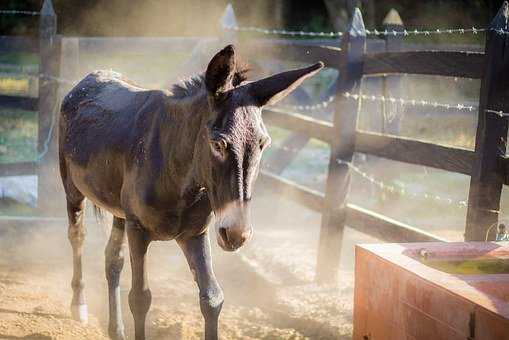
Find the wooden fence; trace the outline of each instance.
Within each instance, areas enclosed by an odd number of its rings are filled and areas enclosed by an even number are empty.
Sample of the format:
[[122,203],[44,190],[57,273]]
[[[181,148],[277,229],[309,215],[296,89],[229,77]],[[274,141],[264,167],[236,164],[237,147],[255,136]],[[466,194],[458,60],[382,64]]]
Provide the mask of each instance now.
[[[325,193],[317,192],[269,172],[262,172],[261,179],[277,192],[284,193],[311,209],[321,212],[322,218],[317,263],[317,280],[323,282],[336,280],[338,272],[342,239],[345,225],[383,240],[393,242],[444,241],[437,236],[352,204],[347,201],[351,175],[350,163],[355,152],[363,153],[396,161],[432,167],[471,176],[465,237],[467,241],[484,241],[489,227],[498,221],[502,184],[508,184],[508,170],[509,160],[505,156],[505,141],[508,129],[507,120],[485,110],[509,111],[509,102],[506,98],[509,90],[508,81],[504,75],[509,65],[506,57],[509,35],[496,30],[505,30],[508,16],[508,6],[505,2],[486,33],[485,52],[468,51],[413,49],[397,40],[398,35],[385,35],[385,51],[380,51],[380,41],[368,42],[361,12],[356,9],[347,31],[343,34],[339,48],[320,45],[266,40],[262,42],[240,41],[241,49],[246,55],[274,55],[275,50],[282,59],[306,62],[324,61],[326,66],[338,69],[340,75],[336,85],[333,122],[329,123],[298,114],[283,113],[268,109],[264,113],[264,122],[324,141],[330,145],[330,159]],[[482,84],[480,96],[475,151],[447,146],[401,137],[358,130],[357,124],[360,100],[345,98],[344,94],[359,95],[363,76],[383,76],[390,82],[389,76],[402,73],[481,79]],[[397,22],[386,22],[389,32],[403,30],[402,23]],[[236,25],[234,16],[229,15],[225,26],[231,27]],[[494,232],[489,235],[489,239],[494,240]],[[370,49],[379,51],[369,53]]]
[[[385,39],[367,39],[361,12],[356,8],[348,29],[340,40],[241,39],[232,31],[225,31],[220,41],[237,43],[244,56],[278,55],[279,59],[313,63],[320,59],[329,67],[337,69],[340,75],[328,94],[335,94],[333,120],[329,122],[296,113],[285,113],[269,108],[264,111],[264,122],[295,132],[288,141],[302,148],[311,137],[330,144],[330,159],[325,193],[317,192],[280,176],[280,172],[295,155],[281,154],[282,163],[276,165],[277,171],[262,171],[260,181],[277,192],[285,193],[303,205],[322,214],[317,263],[317,279],[322,282],[335,280],[338,273],[341,245],[345,225],[383,240],[394,242],[439,241],[444,240],[427,232],[350,203],[347,201],[351,178],[351,163],[354,153],[358,152],[397,161],[432,167],[471,176],[465,240],[484,240],[488,227],[497,222],[502,184],[509,184],[509,160],[505,156],[505,139],[507,135],[507,120],[485,110],[509,111],[507,77],[503,78],[509,65],[505,56],[509,34],[496,32],[497,28],[504,30],[508,15],[508,6],[505,2],[487,32],[485,53],[454,51],[449,47],[433,50],[410,44],[405,44],[396,36],[385,35]],[[402,73],[482,79],[475,151],[452,147],[391,135],[358,130],[357,124],[360,101],[344,97],[345,93],[359,95],[363,76],[383,76],[387,86],[397,93],[398,74]],[[57,101],[59,69],[74,73],[72,63],[81,47],[93,48],[103,44],[134,48],[132,43],[144,45],[151,44],[166,52],[172,50],[167,46],[179,38],[62,38],[56,34],[56,18],[50,0],[45,0],[40,15],[40,37],[37,51],[41,58],[38,106],[39,112],[39,154],[43,154],[53,147],[51,128]],[[0,164],[0,175],[38,173],[41,193],[48,175],[44,160],[18,164]],[[11,100],[14,105],[34,105],[33,99],[0,97],[2,106]],[[392,31],[404,30],[403,25],[393,13],[385,24]],[[237,25],[233,11],[229,6],[222,19],[223,26]],[[60,67],[60,54],[71,67]],[[12,44],[12,48],[25,50],[26,44]],[[199,42],[184,39],[189,45]]]
[[[59,86],[58,80],[60,61],[60,49],[61,37],[56,34],[56,17],[51,0],[45,0],[39,14],[39,38],[1,36],[0,41],[0,52],[21,53],[33,53],[39,55],[39,71],[35,74],[31,74],[32,78],[38,78],[38,97],[0,95],[0,104],[5,108],[18,108],[29,110],[38,111],[38,122],[37,159],[30,161],[0,164],[0,176],[23,175],[38,174],[38,192],[39,202],[43,203],[49,201],[43,198],[48,194],[47,185],[54,185],[56,181],[46,181],[45,179],[55,177],[55,135],[53,129],[55,122],[55,113],[57,109],[57,94]],[[54,157],[42,157],[48,154]]]

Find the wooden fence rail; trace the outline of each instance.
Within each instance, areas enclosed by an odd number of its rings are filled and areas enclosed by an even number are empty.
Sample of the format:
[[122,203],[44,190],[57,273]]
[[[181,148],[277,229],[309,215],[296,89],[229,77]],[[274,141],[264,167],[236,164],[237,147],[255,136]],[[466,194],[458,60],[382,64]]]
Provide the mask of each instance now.
[[[488,227],[497,222],[502,184],[509,184],[509,161],[504,154],[508,127],[506,119],[487,113],[485,109],[509,111],[509,79],[505,77],[508,66],[506,57],[509,35],[488,31],[484,54],[477,47],[467,46],[476,52],[455,51],[449,46],[416,46],[391,37],[367,39],[361,12],[357,8],[341,40],[291,41],[280,39],[243,39],[228,30],[218,39],[209,39],[208,43],[238,42],[245,55],[254,58],[264,57],[303,62],[315,62],[323,59],[328,66],[338,70],[340,75],[327,94],[333,94],[335,99],[328,108],[334,110],[332,123],[302,114],[270,108],[264,110],[264,120],[267,124],[293,131],[287,141],[297,141],[302,148],[310,137],[330,144],[330,159],[325,193],[317,192],[268,171],[261,171],[260,181],[280,193],[286,194],[308,208],[322,213],[322,218],[317,263],[317,280],[324,282],[337,280],[343,231],[347,226],[386,241],[403,242],[444,240],[425,231],[355,205],[348,203],[352,156],[357,152],[402,162],[432,167],[471,176],[465,239],[470,240],[484,240]],[[363,76],[384,76],[384,91],[392,96],[399,94],[399,73],[420,74],[482,79],[475,151],[441,145],[397,136],[398,126],[389,129],[387,134],[362,131],[356,127],[361,100],[344,97],[347,92],[352,96],[359,95]],[[194,37],[189,40],[173,38],[69,38],[61,39],[56,33],[56,18],[50,0],[45,0],[40,17],[40,40],[36,49],[41,57],[40,72],[46,76],[59,77],[59,69],[76,75],[77,67],[61,67],[60,56],[76,58],[82,50],[100,50],[102,45],[122,50],[126,47],[133,50],[150,46],[166,52],[192,48],[197,42]],[[50,79],[41,80],[37,102],[39,110],[39,154],[46,152],[49,132],[57,98],[58,85]],[[33,173],[37,168],[41,192],[50,173],[48,163],[38,161],[0,166],[0,175]],[[504,28],[508,18],[508,6],[506,1],[490,25],[492,29]],[[392,30],[403,30],[403,25],[399,17],[392,12],[385,24]],[[237,25],[231,5],[222,19],[227,26]],[[20,99],[19,105],[35,106],[34,101]],[[184,44],[178,48],[169,46],[176,42]],[[286,164],[279,162],[277,167],[280,171]],[[12,100],[2,96],[2,103]],[[292,157],[286,157],[285,162],[291,161]],[[14,42],[4,37],[0,38],[6,41]],[[52,141],[48,147],[55,147]]]
[[355,151],[397,161],[402,162],[431,167],[448,171],[471,175],[475,153],[469,150],[444,146],[403,137],[399,137],[369,132],[357,131],[356,136]]
[[13,108],[31,111],[36,111],[38,108],[38,98],[35,98],[22,96],[0,95],[0,102],[3,108]]
[[38,42],[37,40],[31,37],[23,37],[15,36],[17,37],[9,36],[0,36],[0,53],[7,53],[5,52],[12,53],[20,52],[27,53],[38,53],[39,49]]
[[482,78],[484,65],[484,54],[475,52],[451,51],[409,51],[405,52],[389,52],[370,54],[365,55],[363,61],[363,75],[380,75],[394,73],[399,73],[429,75],[435,75],[478,79]]

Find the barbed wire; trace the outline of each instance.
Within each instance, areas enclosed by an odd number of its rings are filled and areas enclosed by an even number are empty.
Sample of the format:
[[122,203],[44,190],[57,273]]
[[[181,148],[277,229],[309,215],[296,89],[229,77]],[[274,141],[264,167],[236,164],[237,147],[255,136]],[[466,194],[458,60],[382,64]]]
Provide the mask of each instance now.
[[330,96],[325,100],[319,103],[308,105],[277,105],[271,106],[271,108],[278,109],[296,110],[301,111],[312,111],[321,110],[326,108],[333,102],[336,97],[336,96],[332,95],[334,96]]
[[485,109],[485,112],[494,114],[502,118],[506,118],[509,117],[509,113],[506,112],[493,110],[489,109]]
[[[399,36],[422,35],[427,36],[443,34],[474,34],[485,33],[491,31],[501,34],[509,34],[509,32],[503,29],[481,28],[472,27],[470,28],[453,28],[420,30],[418,29],[387,30],[369,29],[354,31],[358,34],[361,34],[377,36]],[[250,26],[222,25],[223,29],[232,31],[243,32],[254,32],[269,35],[303,36],[318,37],[341,37],[346,33],[333,31],[327,32],[321,31],[323,32],[300,31],[280,29],[272,29]]]
[[340,37],[344,34],[341,32],[318,32],[300,31],[296,31],[280,29],[268,29],[251,26],[242,27],[234,25],[223,25],[223,29],[232,31],[245,32],[255,32],[265,34],[281,35],[292,36],[301,36],[324,37]]
[[366,180],[373,184],[382,190],[386,191],[391,193],[414,198],[420,198],[428,200],[433,200],[437,202],[444,203],[452,206],[456,206],[460,208],[467,208],[467,200],[458,200],[443,196],[424,192],[425,193],[420,193],[413,191],[408,190],[407,186],[403,184],[398,184],[397,187],[391,184],[387,184],[381,180],[377,179],[371,174],[366,173],[356,166],[351,162],[344,161],[340,159],[335,160],[339,164],[347,165],[349,168]]
[[386,97],[382,95],[364,94],[352,94],[348,92],[344,92],[342,96],[356,100],[365,100],[383,102],[387,102],[403,106],[407,105],[414,106],[427,106],[436,108],[440,108],[450,110],[458,110],[473,111],[477,110],[477,106],[462,104],[460,103],[456,104],[452,104],[438,103],[438,102],[419,99],[409,99],[390,97]]
[[376,29],[370,30],[365,30],[366,34],[367,35],[398,36],[423,35],[424,35],[451,34],[461,34],[470,33],[474,34],[483,33],[492,30],[488,28],[477,28],[474,27],[470,28],[439,29],[427,30],[417,30],[419,29],[409,30],[405,29],[401,30],[386,30],[380,31]]
[[[403,184],[392,185],[376,178],[373,174],[369,174],[363,171],[362,169],[350,162],[349,162],[338,159],[335,161],[339,164],[346,164],[353,172],[382,190],[394,194],[415,198],[419,198],[427,200],[432,200],[440,203],[444,203],[452,206],[456,206],[460,208],[467,208],[467,200],[458,200],[443,196],[426,192],[422,193],[419,193],[409,190],[407,186]],[[288,146],[276,145],[272,145],[271,148],[273,147],[280,150],[295,153],[302,151],[302,149],[295,148]],[[328,159],[329,155],[324,155],[324,159]]]
[[3,15],[21,15],[36,16],[40,15],[40,12],[36,11],[18,10],[0,10],[0,14]]
[[[478,110],[478,106],[468,105],[459,103],[457,104],[447,104],[418,99],[405,99],[401,98],[387,97],[380,95],[352,94],[348,92],[344,92],[342,96],[356,100],[366,100],[382,102],[387,102],[403,106],[407,105],[416,106],[425,106],[450,110],[460,110],[472,112]],[[509,117],[509,113],[498,110],[486,109],[485,108],[484,112],[495,114],[501,118],[505,118]]]

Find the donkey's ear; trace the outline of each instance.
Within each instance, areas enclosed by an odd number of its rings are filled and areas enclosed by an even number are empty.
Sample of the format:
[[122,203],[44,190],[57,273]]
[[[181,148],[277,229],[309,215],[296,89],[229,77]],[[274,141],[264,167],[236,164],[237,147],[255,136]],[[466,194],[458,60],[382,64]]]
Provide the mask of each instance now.
[[210,62],[207,68],[205,76],[205,81],[206,87],[210,94],[217,96],[233,87],[232,83],[235,73],[236,66],[234,45],[228,45],[215,55]]
[[249,84],[249,91],[256,101],[258,106],[261,106],[273,104],[282,99],[295,89],[307,78],[312,76],[324,67],[323,61],[308,67],[285,72],[281,73],[253,82]]

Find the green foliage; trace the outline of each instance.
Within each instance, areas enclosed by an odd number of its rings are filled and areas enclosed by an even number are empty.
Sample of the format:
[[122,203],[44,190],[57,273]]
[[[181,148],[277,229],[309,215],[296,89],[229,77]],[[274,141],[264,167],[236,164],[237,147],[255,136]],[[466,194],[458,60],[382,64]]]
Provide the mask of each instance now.
[[[27,66],[38,65],[39,61],[39,58],[37,54],[27,53],[16,53],[11,52],[7,53],[0,53],[0,64],[9,64],[23,66]],[[1,70],[1,65],[0,68]]]
[[302,30],[306,31],[317,32],[324,32],[333,31],[333,29],[327,17],[322,15],[315,15],[311,17],[309,22],[305,23],[303,23],[302,28]]
[[37,153],[37,113],[32,111],[15,110],[11,109],[0,109],[0,134],[0,163],[5,163],[21,161],[28,161],[35,160]]

